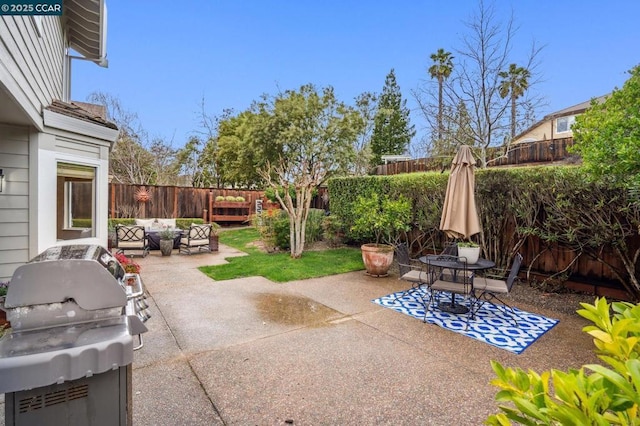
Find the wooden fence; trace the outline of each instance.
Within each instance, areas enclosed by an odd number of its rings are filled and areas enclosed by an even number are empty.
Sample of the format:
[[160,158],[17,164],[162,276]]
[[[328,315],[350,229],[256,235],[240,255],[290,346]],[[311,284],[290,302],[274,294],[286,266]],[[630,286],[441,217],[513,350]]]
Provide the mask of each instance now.
[[[492,147],[487,150],[487,161],[489,167],[529,164],[542,164],[560,161],[572,160],[576,157],[569,153],[567,148],[573,144],[573,138],[563,138],[550,140],[520,143],[512,145],[506,155],[503,147]],[[386,164],[377,166],[374,172],[377,175],[393,175],[398,174],[431,171],[440,171],[444,168],[448,170],[448,165],[443,165],[442,159],[426,158],[417,159]]]
[[[245,190],[183,187],[175,186],[133,185],[111,183],[109,187],[109,218],[202,218],[206,221],[212,221],[216,208],[216,196],[226,196],[243,197],[248,204],[248,212],[243,212],[242,216],[248,217],[255,214],[256,200],[261,199],[266,206],[277,208],[277,206],[268,202],[265,197],[264,191],[254,190]],[[321,189],[312,202],[312,208],[324,208],[322,197],[325,190]],[[138,201],[135,194],[142,189],[146,190],[149,195],[149,200],[145,202]],[[237,218],[229,221],[244,221],[245,219]]]

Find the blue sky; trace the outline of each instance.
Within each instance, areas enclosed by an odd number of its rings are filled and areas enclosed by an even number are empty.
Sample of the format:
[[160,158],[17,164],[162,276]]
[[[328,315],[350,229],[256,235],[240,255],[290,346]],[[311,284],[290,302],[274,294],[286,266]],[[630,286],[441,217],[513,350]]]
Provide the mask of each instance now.
[[[410,91],[429,78],[426,70],[431,64],[430,55],[440,48],[454,52],[463,45],[459,39],[467,31],[463,23],[478,7],[476,0],[398,0],[392,1],[319,0],[156,1],[108,0],[108,69],[83,61],[73,61],[72,99],[84,101],[91,92],[100,91],[117,97],[125,109],[136,113],[150,136],[162,138],[180,148],[199,128],[200,105],[203,98],[208,115],[219,115],[226,107],[241,112],[264,93],[275,94],[279,90],[296,89],[303,84],[312,83],[320,87],[333,86],[339,99],[351,104],[354,97],[365,91],[380,92],[390,68],[394,68],[397,80],[409,108],[417,108]],[[546,46],[539,57],[542,82],[536,89],[547,101],[537,117],[607,93],[623,84],[628,77],[627,70],[640,63],[640,3],[636,0],[555,0],[495,0],[497,18],[505,22],[512,12],[519,28],[510,62],[524,62],[533,40]],[[413,110],[411,118],[421,137],[425,121]]]

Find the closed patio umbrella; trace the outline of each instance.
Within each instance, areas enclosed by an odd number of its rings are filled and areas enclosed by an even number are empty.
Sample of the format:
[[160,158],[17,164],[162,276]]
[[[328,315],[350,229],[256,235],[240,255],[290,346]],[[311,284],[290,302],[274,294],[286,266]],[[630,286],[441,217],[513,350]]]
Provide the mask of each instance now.
[[470,147],[466,145],[462,145],[454,157],[446,191],[443,210],[441,218],[440,229],[446,233],[450,238],[461,239],[467,239],[481,230],[475,202],[474,190],[475,186],[474,169],[476,161],[473,156]]

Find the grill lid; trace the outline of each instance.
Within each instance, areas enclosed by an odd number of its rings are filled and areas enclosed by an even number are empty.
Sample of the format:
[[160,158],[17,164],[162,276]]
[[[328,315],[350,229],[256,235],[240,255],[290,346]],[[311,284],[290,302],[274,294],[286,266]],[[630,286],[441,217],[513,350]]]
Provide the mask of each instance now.
[[114,257],[101,246],[93,245],[80,245],[78,246],[59,246],[48,249],[28,263],[21,266],[14,272],[4,306],[6,308],[14,308],[42,304],[60,303],[73,299],[82,309],[91,310],[126,306],[126,294],[119,280],[124,274],[121,266]]

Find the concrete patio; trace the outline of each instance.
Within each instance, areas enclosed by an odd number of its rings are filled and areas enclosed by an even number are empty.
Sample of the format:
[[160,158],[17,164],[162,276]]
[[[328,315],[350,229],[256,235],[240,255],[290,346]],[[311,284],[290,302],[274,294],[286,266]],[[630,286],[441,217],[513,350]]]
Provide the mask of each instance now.
[[155,251],[139,261],[153,317],[146,323],[150,331],[144,335],[145,346],[135,353],[133,376],[133,420],[138,425],[284,425],[390,424],[423,425],[482,424],[488,415],[497,411],[490,360],[497,360],[506,365],[541,371],[552,368],[565,369],[595,361],[591,339],[580,330],[588,323],[577,315],[566,316],[534,306],[518,305],[523,309],[560,319],[560,323],[521,354],[516,355],[373,304],[370,300],[407,287],[395,277],[371,278],[360,272],[279,284],[260,277],[215,282],[199,271],[197,266],[224,263],[224,258],[244,254],[222,245],[218,253],[164,256]]

